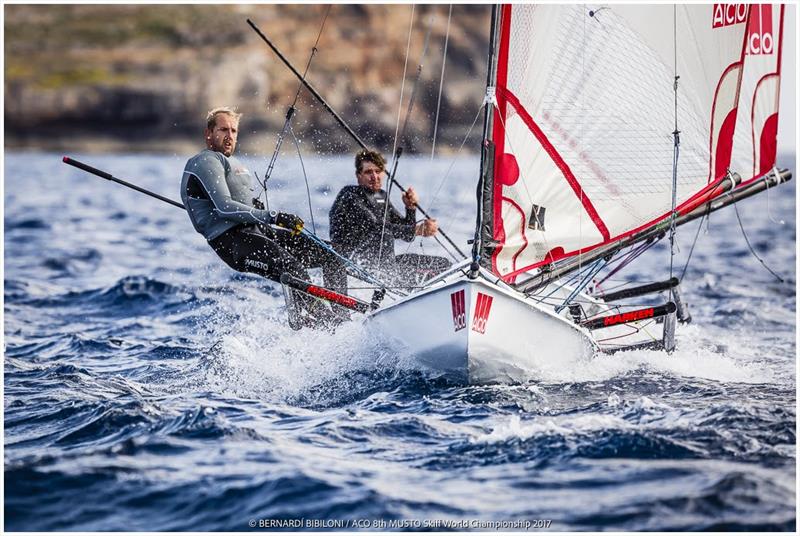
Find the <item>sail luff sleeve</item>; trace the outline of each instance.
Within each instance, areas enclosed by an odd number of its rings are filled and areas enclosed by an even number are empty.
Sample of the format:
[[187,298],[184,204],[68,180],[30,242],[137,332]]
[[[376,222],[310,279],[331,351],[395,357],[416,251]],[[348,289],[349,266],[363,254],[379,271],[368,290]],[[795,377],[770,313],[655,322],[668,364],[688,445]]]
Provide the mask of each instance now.
[[485,225],[492,230],[486,254],[491,256],[491,262],[486,258],[486,263],[494,273],[500,274],[496,262],[498,249],[503,247],[505,236],[502,224],[502,192],[503,156],[506,138],[505,131],[505,117],[507,106],[504,94],[498,91],[507,84],[509,39],[511,24],[512,5],[504,4],[496,7],[496,21],[493,32],[493,43],[494,43],[490,73],[494,90],[493,107],[486,112],[492,112],[487,121],[487,136],[491,141],[486,147],[488,157],[486,163],[486,173],[492,177],[485,186],[487,194],[486,201],[486,215],[491,218]]
[[[493,5],[492,9],[490,29],[489,50],[487,61],[486,97],[484,103],[484,120],[478,185],[476,190],[477,200],[476,226],[472,254],[474,264],[480,258],[480,265],[491,269],[491,258],[493,251],[494,218],[493,213],[493,162],[494,146],[492,140],[492,120],[494,112],[493,94],[496,77],[496,48],[499,6]],[[478,273],[473,269],[471,273],[474,277]]]

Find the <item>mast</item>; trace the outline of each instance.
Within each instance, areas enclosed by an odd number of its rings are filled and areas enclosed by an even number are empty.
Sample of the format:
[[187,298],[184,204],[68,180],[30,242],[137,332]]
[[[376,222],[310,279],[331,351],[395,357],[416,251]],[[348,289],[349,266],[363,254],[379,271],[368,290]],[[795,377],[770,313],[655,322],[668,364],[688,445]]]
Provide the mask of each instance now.
[[470,278],[476,278],[486,250],[491,245],[493,238],[493,202],[492,198],[494,183],[494,144],[492,140],[492,132],[495,98],[496,69],[497,57],[496,47],[499,34],[499,4],[494,4],[492,8],[487,69],[486,95],[484,101],[484,120],[480,164],[480,174],[477,187],[477,207],[476,224],[472,252],[472,261],[469,273]]

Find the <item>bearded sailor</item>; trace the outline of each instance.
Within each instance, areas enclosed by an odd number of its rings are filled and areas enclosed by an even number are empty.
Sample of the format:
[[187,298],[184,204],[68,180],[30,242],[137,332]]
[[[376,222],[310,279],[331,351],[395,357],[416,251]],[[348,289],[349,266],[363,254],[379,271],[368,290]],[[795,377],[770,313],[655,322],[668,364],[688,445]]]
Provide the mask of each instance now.
[[203,235],[217,255],[234,270],[257,274],[277,282],[284,272],[297,278],[309,280],[308,268],[322,268],[325,286],[333,289],[346,287],[346,272],[336,256],[301,233],[305,222],[299,217],[290,213],[267,211],[253,195],[251,172],[233,155],[237,143],[241,114],[230,108],[217,108],[208,112],[205,133],[206,149],[189,159],[185,167],[181,183],[181,196],[195,230]]

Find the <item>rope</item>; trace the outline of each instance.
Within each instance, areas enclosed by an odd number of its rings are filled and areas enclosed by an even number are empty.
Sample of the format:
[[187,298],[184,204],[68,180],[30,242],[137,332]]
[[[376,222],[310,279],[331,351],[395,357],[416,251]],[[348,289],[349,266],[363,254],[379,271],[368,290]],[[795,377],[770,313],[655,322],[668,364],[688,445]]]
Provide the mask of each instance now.
[[268,212],[270,211],[268,195],[268,192],[266,188],[266,180],[262,182],[258,175],[255,169],[253,172],[257,182],[262,187],[262,191],[255,197],[260,197],[262,192],[264,195],[264,199],[265,199],[264,203],[266,211]]
[[[770,190],[769,181],[765,180],[766,189],[767,209],[767,214],[770,221],[775,224],[780,225],[785,225],[785,221],[781,219],[782,220],[775,220],[772,215],[770,200]],[[780,177],[779,172],[776,166],[773,166],[772,172],[774,177],[777,179]]]
[[602,279],[595,285],[598,286],[617,273],[646,251],[656,243],[656,240],[651,242],[646,242],[638,246],[634,246],[628,254],[628,255],[619,259],[620,264],[612,270]]
[[606,264],[605,259],[599,259],[587,268],[586,274],[579,284],[574,289],[570,294],[563,302],[563,303],[555,308],[555,312],[559,313],[590,283],[592,278],[603,269]]
[[767,265],[758,255],[755,251],[750,242],[747,236],[742,222],[739,213],[738,208],[736,203],[733,203],[738,222],[743,235],[749,249],[752,254],[770,274],[772,274],[780,283],[784,283],[786,281],[782,278],[771,269]]
[[622,338],[627,337],[640,332],[644,332],[652,341],[657,341],[658,339],[646,329],[656,324],[655,320],[646,323],[640,327],[636,328],[629,324],[624,324],[624,326],[632,330],[631,332],[615,336],[609,337],[602,339],[596,339],[596,342],[600,343]]
[[[559,285],[554,288],[551,292],[544,296],[537,299],[536,302],[541,303],[545,302],[550,299],[551,296],[566,286],[570,284],[579,277],[581,276],[582,272],[581,270],[576,270],[570,277],[565,280],[561,279],[558,280]],[[537,297],[537,294],[530,294],[526,297],[532,298]],[[542,292],[548,287],[544,286],[540,288],[538,292]],[[555,298],[560,303],[563,301],[559,298]]]
[[380,286],[380,288],[400,288],[398,287],[391,287],[374,277],[368,272],[349,259],[340,254],[326,242],[311,232],[304,228],[301,232],[303,234],[319,246],[333,255],[341,261],[344,265],[352,270],[356,274],[358,274],[357,277],[367,282]]
[[445,39],[443,53],[442,67],[441,72],[435,119],[431,154],[431,161],[434,158],[439,118],[444,76],[446,63],[448,42],[452,11],[452,4],[450,4],[449,8]]

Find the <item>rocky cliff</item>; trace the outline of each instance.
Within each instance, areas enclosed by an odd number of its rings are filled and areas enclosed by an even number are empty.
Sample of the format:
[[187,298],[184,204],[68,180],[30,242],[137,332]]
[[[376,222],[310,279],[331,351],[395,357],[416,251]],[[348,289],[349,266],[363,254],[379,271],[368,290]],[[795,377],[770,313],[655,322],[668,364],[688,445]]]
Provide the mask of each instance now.
[[[324,27],[307,78],[368,144],[390,152],[398,122],[402,127],[418,64],[422,61],[422,72],[404,146],[411,152],[430,152],[443,60],[445,65],[436,148],[444,153],[459,147],[482,103],[488,41],[489,6],[454,6],[448,32],[448,5],[416,6],[406,5],[332,5],[325,19],[326,5],[9,5],[5,7],[5,144],[7,148],[67,149],[85,151],[191,151],[199,145],[206,110],[221,105],[234,105],[243,113],[241,149],[260,153],[271,151],[299,83],[245,21],[251,18],[300,71],[304,70],[324,18]],[[357,146],[305,90],[300,95],[292,128],[306,151],[351,152]],[[473,149],[480,135],[480,120],[470,135]],[[427,53],[421,59],[427,28],[431,27]]]

